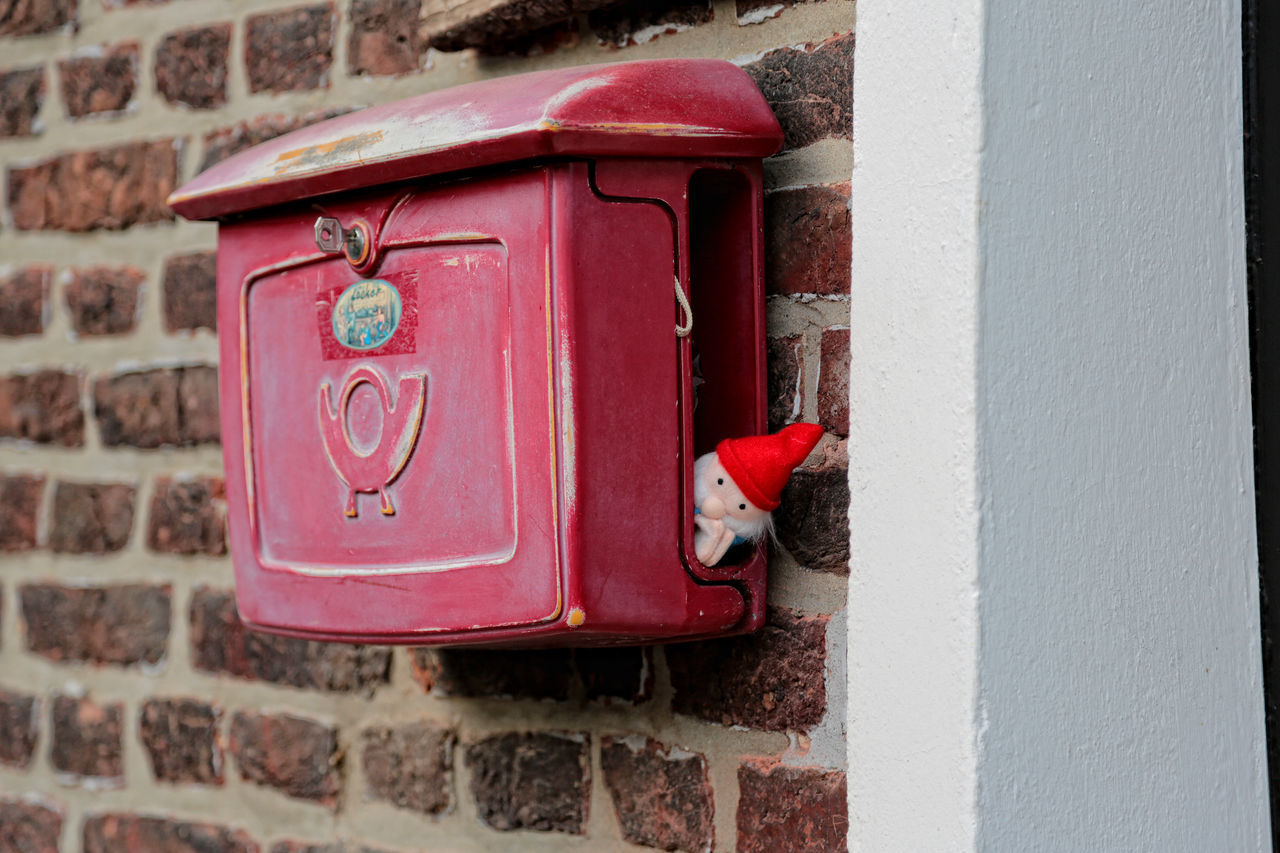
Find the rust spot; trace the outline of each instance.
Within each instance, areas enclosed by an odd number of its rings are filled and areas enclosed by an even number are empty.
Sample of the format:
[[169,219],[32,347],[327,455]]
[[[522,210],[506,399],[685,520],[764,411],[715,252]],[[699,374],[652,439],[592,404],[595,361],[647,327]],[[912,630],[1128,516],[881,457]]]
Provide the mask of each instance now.
[[619,123],[603,123],[579,126],[583,129],[628,134],[679,135],[699,136],[706,135],[713,136],[721,133],[718,129],[681,124],[657,123],[621,122]]
[[[714,128],[702,127],[683,124],[626,122],[611,123],[577,124],[571,126],[572,130],[628,134],[649,134],[661,136],[669,135],[714,136],[724,132]],[[566,129],[562,122],[552,119],[542,119],[538,125],[538,129],[550,132],[558,132]]]
[[571,627],[578,627],[585,623],[586,613],[581,608],[572,608],[569,612],[567,620],[567,624]]
[[331,161],[342,158],[357,152],[362,148],[380,141],[383,135],[381,130],[372,130],[328,142],[320,143],[284,152],[277,156],[275,163],[276,174],[313,166],[329,165]]

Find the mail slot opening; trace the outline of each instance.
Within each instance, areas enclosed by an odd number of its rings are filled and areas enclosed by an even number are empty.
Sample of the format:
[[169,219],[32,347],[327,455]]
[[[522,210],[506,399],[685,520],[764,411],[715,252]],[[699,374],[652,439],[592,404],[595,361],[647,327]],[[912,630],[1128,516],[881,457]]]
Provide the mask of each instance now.
[[[720,440],[756,434],[763,429],[759,420],[760,380],[763,370],[761,315],[755,302],[757,293],[752,285],[758,256],[753,244],[758,228],[758,203],[747,175],[736,169],[703,169],[693,172],[689,185],[690,271],[689,291],[694,320],[691,342],[691,368],[694,397],[693,430],[694,453],[685,462],[691,482],[696,459],[715,450]],[[747,562],[755,551],[755,544],[749,543],[734,546],[716,566],[722,568]],[[694,490],[686,490],[686,515],[693,512]]]

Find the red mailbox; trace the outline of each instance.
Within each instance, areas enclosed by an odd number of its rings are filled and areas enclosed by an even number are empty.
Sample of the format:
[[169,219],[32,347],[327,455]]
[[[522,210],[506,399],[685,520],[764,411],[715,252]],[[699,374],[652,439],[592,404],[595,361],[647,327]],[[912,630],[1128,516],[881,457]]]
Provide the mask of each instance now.
[[640,643],[753,630],[763,622],[766,559],[763,544],[726,565],[703,567],[693,556],[692,463],[723,438],[763,432],[766,426],[760,160],[780,148],[780,128],[751,79],[729,62],[675,59],[567,69],[470,84],[343,116],[259,145],[208,170],[174,194],[170,205],[186,218],[219,220],[218,303],[222,419],[231,543],[240,613],[255,628],[303,637],[381,643],[546,645]]

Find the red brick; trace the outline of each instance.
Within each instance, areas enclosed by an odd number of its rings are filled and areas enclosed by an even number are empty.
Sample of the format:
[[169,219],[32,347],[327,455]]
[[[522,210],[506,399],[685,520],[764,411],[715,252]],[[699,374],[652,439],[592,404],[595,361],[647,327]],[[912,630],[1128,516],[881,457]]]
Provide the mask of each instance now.
[[95,414],[103,444],[110,446],[129,445],[144,448],[181,444],[181,419],[178,395],[179,373],[173,369],[156,369],[101,378],[94,385]]
[[17,438],[44,444],[56,444],[66,447],[83,445],[84,429],[84,415],[80,405],[81,376],[77,373],[48,369],[31,373],[0,376],[0,438]]
[[[20,269],[0,279],[0,304],[4,304],[4,310],[0,312],[0,336],[40,335],[45,326],[44,307],[52,276],[52,267],[41,265],[32,265]],[[0,104],[4,96],[0,95]]]
[[77,0],[0,0],[0,37],[9,36],[20,36],[50,32],[77,22]]
[[37,475],[0,475],[0,552],[17,552],[30,550],[37,547],[37,524],[44,487],[44,478]]
[[155,778],[160,782],[223,785],[223,750],[219,731],[221,712],[217,707],[196,699],[148,700],[142,707],[140,721],[140,738],[148,754]]
[[171,587],[136,584],[96,587],[70,587],[51,584],[26,584],[19,588],[20,603],[26,627],[26,645],[28,650],[57,662],[83,662],[124,665],[157,663],[165,657],[169,632],[171,597]]
[[371,796],[401,808],[426,814],[439,814],[451,808],[453,797],[452,758],[454,739],[453,731],[445,726],[423,721],[393,727],[383,726],[366,729],[363,733],[362,765]]
[[849,377],[851,357],[850,344],[850,330],[846,328],[830,328],[823,331],[821,342],[821,362],[817,392],[819,422],[827,431],[846,437],[849,432]]
[[652,697],[654,682],[653,652],[651,647],[629,647],[623,648],[601,647],[574,649],[574,660],[588,700],[621,701],[632,704],[636,704],[647,701]]
[[252,712],[237,712],[231,721],[230,750],[235,758],[242,778],[259,785],[273,787],[291,797],[316,801],[321,804],[334,806],[341,786],[337,766],[340,759],[336,729],[312,720],[286,714],[267,714]]
[[332,55],[335,11],[332,4],[321,4],[249,16],[246,25],[246,63],[250,92],[278,92],[327,88]]
[[179,428],[182,444],[220,443],[220,420],[218,378],[217,368],[209,366],[191,366],[177,369],[178,378]]
[[156,90],[169,104],[178,104],[197,109],[213,109],[226,104],[229,51],[232,26],[229,22],[185,29],[167,35],[156,48],[154,69]]
[[668,0],[656,4],[648,0],[628,0],[626,2],[590,13],[588,21],[600,44],[621,48],[650,41],[659,35],[679,32],[714,20],[714,10],[709,0]]
[[131,486],[120,484],[100,484],[59,482],[55,486],[50,524],[49,545],[54,552],[83,553],[106,553],[121,550],[127,543],[132,529],[135,491]]
[[846,447],[842,444],[835,447],[826,458],[813,467],[802,467],[795,470],[782,494],[782,505],[774,514],[775,531],[779,541],[801,565],[812,570],[847,575],[849,571],[849,544],[850,532],[847,514],[850,501]]
[[203,137],[204,153],[199,169],[203,171],[231,156],[261,143],[309,125],[350,112],[352,108],[328,108],[297,115],[270,114],[259,116],[254,119],[210,132]]
[[702,755],[669,748],[652,739],[643,739],[643,744],[632,745],[631,740],[607,737],[602,740],[601,762],[605,783],[610,793],[625,840],[633,844],[670,851],[678,850],[699,853],[714,847],[713,800],[705,759]]
[[193,665],[199,670],[253,680],[259,680],[296,687],[342,692],[370,692],[388,681],[391,657],[386,647],[316,642],[249,631],[238,618],[233,592],[197,587],[193,592],[189,615]]
[[169,257],[164,264],[162,288],[166,331],[173,332],[203,328],[216,332],[216,254],[212,252],[200,252]]
[[148,547],[156,551],[183,554],[204,554],[216,556],[226,553],[224,489],[220,479],[177,480],[158,478],[155,484],[148,521]]
[[590,748],[588,734],[548,733],[507,733],[482,740],[467,747],[466,760],[471,772],[470,788],[481,820],[492,828],[505,831],[522,829],[582,834],[588,810]]
[[419,33],[420,0],[352,0],[350,12],[351,31],[348,48],[348,65],[351,74],[382,76],[400,75],[420,70],[423,47]]
[[107,814],[87,817],[84,823],[82,835],[82,853],[258,853],[260,847],[243,831],[206,823],[195,823],[129,814]]
[[0,799],[0,851],[12,851],[16,853],[58,853],[60,836],[64,817],[61,811],[26,799]]
[[[38,714],[40,706],[36,696],[13,692],[0,687],[0,764],[23,769],[29,767],[33,759],[39,731]],[[6,849],[0,844],[0,850]]]
[[783,129],[786,149],[800,148],[824,138],[852,139],[852,90],[854,34],[849,33],[803,49],[783,48],[771,52],[743,67],[760,88]]
[[803,354],[803,339],[798,335],[767,339],[767,365],[768,430],[772,433],[795,421],[803,408],[804,361]]
[[503,42],[495,42],[480,49],[481,53],[487,55],[517,57],[533,57],[551,54],[562,49],[570,49],[577,46],[581,41],[578,17],[575,16],[547,27],[542,28]]
[[851,275],[851,216],[849,206],[850,185],[846,183],[832,186],[811,186],[770,192],[765,199],[766,288],[769,293],[835,295],[850,293]]
[[[506,0],[496,3],[485,3],[482,11],[459,18],[450,11],[439,11],[426,17],[423,29],[428,45],[444,52],[475,48],[485,53],[526,53],[530,47],[550,40],[557,41],[553,33],[576,32],[574,16],[610,6],[619,0]],[[458,5],[447,1],[430,3],[429,9],[441,10],[445,7]]]
[[51,763],[56,771],[88,779],[105,780],[113,786],[123,784],[124,769],[122,747],[123,705],[119,703],[99,705],[89,699],[58,696],[53,699]]
[[771,731],[808,730],[820,722],[826,707],[825,684],[826,631],[827,617],[805,617],[784,608],[770,608],[767,625],[754,634],[735,638],[666,646],[666,654],[674,691],[673,708],[679,714],[694,716],[724,725],[738,725]]
[[134,99],[139,61],[138,43],[130,42],[115,45],[93,48],[88,52],[59,61],[58,66],[62,97],[68,115],[74,119],[94,114],[119,112],[128,108]]
[[138,224],[173,220],[173,215],[164,200],[176,187],[178,142],[172,138],[147,142],[133,142],[109,148],[62,154],[27,167],[11,167],[8,171],[8,201],[14,225],[19,230],[59,230],[83,232],[99,229],[123,229]]
[[444,696],[554,699],[561,702],[569,697],[573,673],[571,652],[567,649],[512,650],[464,649],[432,649],[418,648],[412,650],[412,661],[416,678],[425,689]]
[[738,770],[739,798],[737,815],[738,853],[826,853],[845,850],[848,825],[846,798],[846,778],[843,773],[814,768],[801,768],[745,763]]
[[43,66],[0,72],[0,138],[29,136],[36,135],[41,129],[37,123],[37,117],[44,100],[45,90],[45,74]]
[[72,327],[78,336],[91,336],[121,334],[133,331],[137,324],[139,295],[139,290],[145,278],[143,271],[134,267],[115,267],[100,266],[74,271],[65,291]]
[[110,446],[124,445],[150,449],[163,446],[184,446],[219,441],[217,384],[216,367],[192,366],[181,368],[165,368],[117,375],[100,379],[94,385],[95,414],[103,444]]

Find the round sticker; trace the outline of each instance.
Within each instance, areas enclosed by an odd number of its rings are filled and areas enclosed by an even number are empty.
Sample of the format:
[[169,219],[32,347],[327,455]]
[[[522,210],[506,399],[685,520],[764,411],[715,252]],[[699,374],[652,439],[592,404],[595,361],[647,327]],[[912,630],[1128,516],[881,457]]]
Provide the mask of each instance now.
[[399,293],[389,282],[379,279],[358,281],[342,292],[334,306],[332,318],[333,333],[339,343],[346,347],[357,350],[370,350],[381,346],[393,336],[399,324],[402,313],[402,303]]

